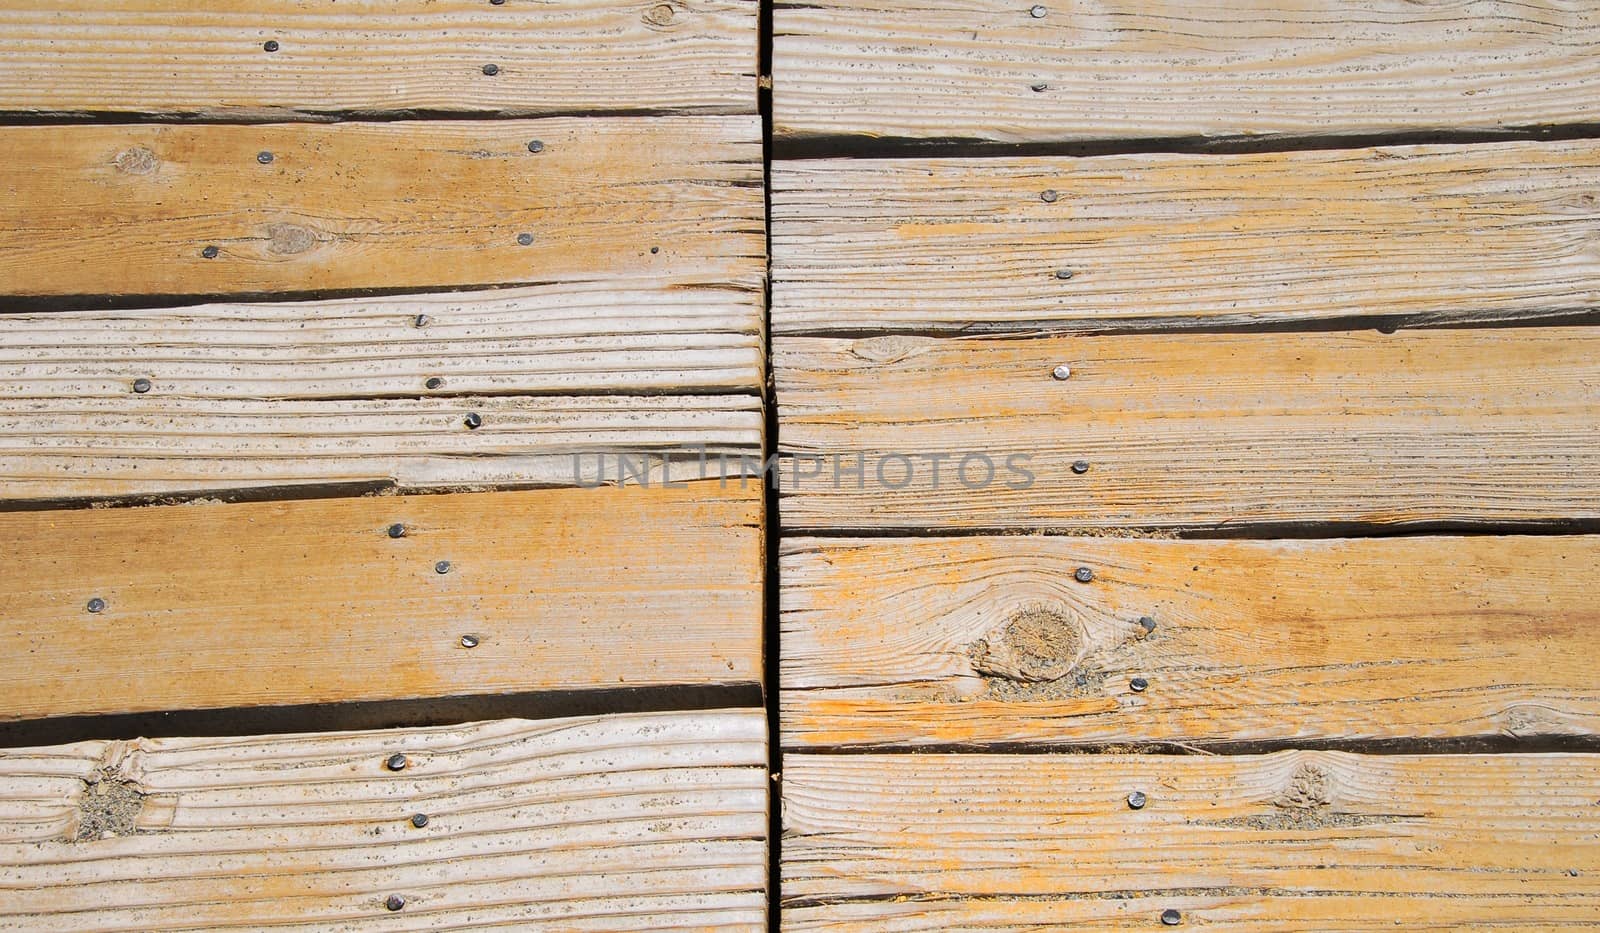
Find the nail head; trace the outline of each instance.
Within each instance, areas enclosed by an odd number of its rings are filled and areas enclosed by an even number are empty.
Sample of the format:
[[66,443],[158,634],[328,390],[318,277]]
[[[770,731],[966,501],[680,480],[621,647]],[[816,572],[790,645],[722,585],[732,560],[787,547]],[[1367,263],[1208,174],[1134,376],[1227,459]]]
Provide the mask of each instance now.
[[1071,466],[1072,472],[1079,475],[1087,473],[1090,468],[1090,463],[1085,460],[1076,460]]
[[1094,573],[1091,568],[1085,567],[1078,567],[1074,573],[1074,578],[1081,583],[1088,583],[1093,581],[1094,577]]
[[1041,93],[1048,89],[1048,84],[1044,82],[1038,82],[1030,85],[1030,89],[1036,93]]
[[1148,686],[1148,681],[1142,677],[1136,677],[1131,679],[1129,685],[1131,690],[1136,693],[1144,692]]
[[1129,794],[1126,799],[1129,808],[1135,810],[1139,810],[1144,808],[1147,802],[1147,797],[1142,791],[1134,791]]
[[442,378],[438,377],[429,377],[425,382],[425,387],[428,389],[437,389],[443,386],[444,382]]
[[1069,280],[1073,278],[1075,274],[1073,270],[1069,269],[1060,269],[1055,271],[1054,276],[1059,280]]
[[274,160],[274,155],[272,152],[263,150],[257,154],[256,158],[259,163],[264,165],[272,163]]
[[262,46],[263,50],[269,53],[277,52],[280,48],[279,42],[275,40],[268,40]]
[[478,429],[482,424],[482,416],[475,412],[470,412],[463,419],[465,426],[469,429]]
[[397,772],[405,769],[409,763],[407,756],[402,753],[395,753],[387,758],[385,762],[385,767],[391,771]]
[[1142,616],[1138,621],[1140,625],[1147,634],[1154,631],[1156,627],[1156,623],[1152,616]]
[[432,320],[428,314],[417,314],[413,320],[414,326],[419,328],[427,326]]
[[516,240],[519,245],[526,246],[531,245],[534,240],[533,234],[524,232],[517,235]]
[[1037,19],[1046,17],[1047,12],[1046,6],[1041,5],[1034,5],[1029,10],[1030,16]]
[[537,154],[543,151],[546,145],[541,140],[535,139],[528,142],[526,147],[529,152]]
[[391,911],[401,911],[406,905],[406,900],[402,895],[395,894],[389,896],[385,902],[386,908]]
[[202,249],[201,254],[204,259],[215,259],[219,254],[219,249],[214,245],[208,245]]
[[387,531],[388,536],[393,539],[397,539],[405,536],[407,532],[406,526],[402,523],[395,523],[388,526]]
[[482,68],[482,73],[486,76],[494,76],[498,74],[500,70],[498,65],[491,63],[489,64],[485,64]]
[[441,574],[447,574],[451,569],[451,563],[447,560],[442,560],[437,562],[434,566],[436,573]]
[[1040,193],[1040,199],[1047,203],[1054,203],[1058,198],[1058,193],[1053,189],[1046,189]]
[[1160,917],[1160,921],[1163,925],[1170,926],[1176,926],[1181,924],[1182,920],[1182,915],[1177,909],[1168,909],[1163,911]]
[[86,605],[87,610],[91,613],[98,613],[103,611],[107,605],[106,601],[103,598],[97,597],[89,599]]
[[1071,368],[1067,365],[1063,364],[1055,367],[1052,372],[1052,376],[1055,380],[1064,381],[1068,379],[1071,374]]
[[146,378],[139,378],[133,381],[132,388],[133,392],[140,394],[144,394],[150,391],[153,385],[150,379]]
[[471,635],[463,635],[460,640],[461,647],[470,649],[477,647],[480,642],[477,636]]
[[412,815],[410,819],[411,824],[417,828],[422,828],[427,826],[429,822],[429,818],[426,814],[418,812]]

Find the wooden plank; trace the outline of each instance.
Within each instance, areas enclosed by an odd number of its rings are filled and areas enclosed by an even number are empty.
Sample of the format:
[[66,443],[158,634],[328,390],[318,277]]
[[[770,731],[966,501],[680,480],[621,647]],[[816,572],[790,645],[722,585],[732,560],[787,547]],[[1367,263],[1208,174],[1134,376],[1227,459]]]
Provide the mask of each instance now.
[[628,393],[759,392],[762,381],[760,292],[623,280],[615,283],[564,283],[509,290],[299,303],[233,304],[117,312],[89,311],[6,315],[0,327],[0,393],[9,398],[126,398],[132,393],[200,399],[295,399],[613,392]]
[[[1522,930],[1591,923],[1600,905],[1600,849],[1589,842],[1600,827],[1600,757],[1592,755],[1370,756],[1331,752],[1290,751],[1266,756],[937,755],[787,756],[784,771],[783,897],[785,925],[796,928],[905,929],[895,918],[921,912],[939,928],[1002,929],[1074,928],[1080,917],[1113,928],[1158,929],[1162,910],[1179,909],[1186,927],[1253,917],[1253,929],[1393,929],[1395,920],[1436,911],[1446,929],[1490,924]],[[1135,790],[1148,796],[1136,812],[1124,800]]]
[[781,162],[773,170],[773,319],[775,332],[1118,330],[1381,316],[1418,322],[1504,319],[1568,313],[1600,307],[1600,145],[1582,141],[1198,156],[1153,154],[1084,158],[908,159]]
[[[437,729],[213,739],[142,739],[9,751],[0,757],[0,795],[9,809],[0,822],[0,929],[32,931],[143,930],[519,929],[523,930],[764,929],[766,808],[764,721],[760,710],[628,715],[535,722],[507,720]],[[384,763],[395,752],[408,758],[404,771],[391,772]],[[426,826],[413,826],[414,813],[426,814]]]
[[[1368,525],[1545,521],[1600,518],[1600,449],[1593,443],[1600,420],[1600,334],[1586,327],[1495,330],[1118,336],[1021,339],[878,337],[858,339],[778,338],[773,350],[782,443],[788,458],[783,516],[786,528],[1082,528],[1112,526],[1256,527],[1305,522],[1353,522]],[[967,454],[989,456],[994,476],[976,459],[957,473]],[[937,481],[931,456],[948,454]],[[865,477],[850,472],[865,450]],[[1052,378],[1063,364],[1072,370],[1066,380]]]
[[461,113],[542,114],[593,111],[704,111],[754,113],[758,7],[748,0],[645,4],[598,0],[544,4],[512,0],[341,0],[337,5],[290,0],[249,0],[205,7],[181,0],[4,0],[0,10],[0,110],[16,113],[176,113],[211,119],[301,119],[332,113],[416,110]]
[[0,292],[17,295],[200,295],[364,289],[437,288],[603,278],[620,272],[664,276],[681,283],[758,285],[765,266],[760,125],[756,117],[737,116],[252,126],[133,125],[33,126],[0,128],[0,157],[10,168],[0,209]]
[[1374,0],[1353,3],[1318,0],[1288,5],[1272,0],[1196,7],[1173,0],[1007,3],[996,0],[808,0],[776,5],[774,17],[774,127],[780,137],[847,135],[1016,142],[1345,134],[1434,130],[1479,130],[1595,122],[1600,115],[1600,12],[1588,3],[1517,5],[1476,2],[1439,7]]
[[7,587],[0,594],[0,654],[27,662],[10,672],[0,720],[71,715],[445,697],[567,689],[760,682],[762,658],[762,489],[706,480],[678,488],[557,490],[0,513],[0,536],[11,543]]
[[761,399],[751,396],[590,396],[312,401],[214,400],[156,396],[152,393],[118,398],[0,399],[0,501],[208,494],[234,490],[341,485],[378,485],[413,490],[500,485],[588,485],[618,478],[620,455],[636,466],[649,459],[659,473],[661,457],[681,461],[672,474],[675,480],[740,472],[739,456],[759,465],[762,423]]
[[[1494,536],[1282,541],[1179,541],[1029,536],[896,539],[787,539],[780,559],[783,741],[790,746],[1215,743],[1540,737],[1600,734],[1600,695],[1584,646],[1600,621],[1592,595],[1600,585],[1600,536]],[[1079,566],[1095,573],[1087,586],[1073,578]]]

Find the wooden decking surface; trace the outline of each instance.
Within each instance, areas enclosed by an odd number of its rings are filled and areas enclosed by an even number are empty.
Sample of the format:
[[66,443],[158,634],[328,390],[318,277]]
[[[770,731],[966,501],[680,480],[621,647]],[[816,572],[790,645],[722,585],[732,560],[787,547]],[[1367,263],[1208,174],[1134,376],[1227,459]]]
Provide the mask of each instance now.
[[0,532],[14,549],[0,570],[0,930],[1150,930],[1600,929],[1600,681],[1591,662],[1600,609],[1600,5],[1300,0],[1210,7],[1157,2],[610,0],[0,1]]

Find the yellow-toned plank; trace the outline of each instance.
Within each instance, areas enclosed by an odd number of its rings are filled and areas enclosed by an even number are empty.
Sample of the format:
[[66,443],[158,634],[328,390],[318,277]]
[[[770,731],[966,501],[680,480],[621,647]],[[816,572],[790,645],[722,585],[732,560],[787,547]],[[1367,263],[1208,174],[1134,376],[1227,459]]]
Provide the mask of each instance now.
[[[1246,929],[1393,929],[1396,918],[1431,917],[1422,927],[1544,929],[1590,922],[1600,904],[1600,848],[1590,843],[1600,828],[1600,757],[1590,755],[1382,756],[1292,751],[1264,756],[943,755],[787,756],[784,771],[783,895],[788,929],[1029,929],[1066,927],[1160,929],[1166,909],[1188,928],[1239,922]],[[1146,795],[1141,810],[1126,802],[1134,791]]]
[[0,159],[9,167],[0,214],[0,292],[16,295],[230,294],[496,285],[648,275],[684,284],[759,284],[765,263],[758,120],[749,116],[262,126],[41,126],[0,128]]
[[760,390],[762,369],[760,292],[710,287],[675,287],[663,279],[626,279],[616,282],[570,283],[504,290],[296,303],[237,304],[110,312],[95,311],[12,314],[0,319],[0,394],[12,399],[123,398],[136,395],[221,399],[282,399],[592,392],[671,393]]
[[16,660],[0,708],[0,719],[184,709],[380,700],[645,685],[754,683],[761,679],[761,490],[705,480],[678,488],[551,490],[0,514],[0,534],[12,547],[0,602],[0,653]]
[[334,401],[220,400],[162,396],[152,392],[116,397],[0,400],[0,501],[143,496],[334,484],[376,484],[411,489],[490,485],[587,485],[616,480],[626,464],[629,478],[649,465],[654,483],[665,459],[675,462],[674,480],[752,471],[760,463],[761,399],[742,395],[686,396],[473,397]]
[[915,159],[782,162],[773,171],[773,322],[777,333],[903,331],[1132,329],[1379,316],[1409,320],[1488,320],[1568,313],[1600,307],[1600,145],[1586,141],[1196,156],[1151,154],[1089,158]]
[[[763,715],[755,710],[626,715],[546,721],[505,720],[435,729],[211,739],[141,739],[0,752],[0,899],[0,928],[41,933],[98,930],[424,929],[567,930],[708,929],[756,931],[765,929],[766,764]],[[386,767],[394,754],[406,756],[402,771]]]
[[1352,2],[1257,0],[1199,7],[1170,0],[1042,0],[1037,4],[991,0],[812,0],[777,4],[774,16],[774,128],[780,137],[847,135],[928,139],[972,139],[1010,142],[1338,134],[1521,127],[1600,120],[1600,15],[1590,3],[1507,3],[1483,0],[1441,5],[1378,0]]
[[[1516,522],[1600,518],[1600,333],[1589,328],[1540,328],[1337,333],[1166,335],[1021,339],[882,337],[851,339],[789,337],[775,340],[774,361],[783,450],[790,456],[782,518],[788,528],[1080,528],[1101,526],[1244,527],[1303,522],[1349,522],[1399,526],[1438,522]],[[867,453],[864,476],[854,474],[858,450]]]
[[[1060,743],[1220,743],[1528,737],[1600,734],[1600,694],[1584,646],[1600,621],[1592,595],[1600,585],[1600,538],[1592,536],[1502,537],[1493,536],[1281,541],[1195,541],[1028,536],[895,539],[787,539],[781,559],[782,721],[785,744],[798,746]],[[1093,571],[1087,584],[1073,576],[1080,567]]]
[[580,0],[540,3],[518,0],[249,0],[205,5],[179,0],[4,0],[0,10],[0,112],[168,112],[222,119],[291,119],[331,113],[411,110],[509,114],[687,110],[754,113],[758,7],[750,0],[631,2]]

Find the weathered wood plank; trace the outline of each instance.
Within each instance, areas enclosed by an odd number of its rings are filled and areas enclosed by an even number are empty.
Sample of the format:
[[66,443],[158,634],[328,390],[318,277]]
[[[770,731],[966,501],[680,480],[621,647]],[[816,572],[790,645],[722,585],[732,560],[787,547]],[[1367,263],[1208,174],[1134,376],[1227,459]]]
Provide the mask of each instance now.
[[[734,471],[742,455],[759,464],[762,426],[761,400],[753,396],[606,396],[356,400],[336,401],[214,400],[156,396],[152,394],[120,397],[0,400],[0,500],[126,497],[333,484],[382,484],[410,490],[485,485],[586,485],[617,477],[619,454],[636,466],[668,456],[687,460],[672,475],[678,479],[720,474],[719,454]],[[703,445],[710,464],[701,465],[695,445]]]
[[[1245,918],[1253,929],[1306,929],[1309,921],[1333,922],[1335,929],[1393,929],[1395,920],[1436,910],[1446,929],[1492,923],[1520,930],[1591,922],[1600,903],[1600,848],[1590,843],[1600,826],[1600,757],[1591,755],[1379,756],[1293,751],[1266,756],[935,755],[787,756],[784,771],[783,893],[785,925],[794,928],[906,929],[909,914],[942,929],[1076,927],[1078,917],[1114,928],[1159,929],[1162,910],[1179,909],[1188,927]],[[1125,800],[1136,790],[1148,796],[1137,812]]]
[[1430,130],[1475,130],[1596,122],[1600,113],[1600,13],[1590,4],[1471,2],[1441,6],[1374,0],[1285,4],[1277,0],[1196,7],[1171,0],[1017,3],[994,0],[808,0],[776,5],[774,17],[774,127],[781,137],[848,135],[1017,142],[1155,138],[1349,134]]
[[[1600,694],[1585,646],[1600,623],[1600,536],[1444,537],[1278,541],[1196,541],[1029,537],[904,539],[787,539],[781,559],[782,720],[784,744],[798,747],[1015,743],[1228,743],[1600,735]],[[1073,579],[1079,566],[1094,571],[1090,584]]]
[[1567,313],[1600,307],[1600,144],[1584,141],[1198,156],[1153,154],[1088,158],[914,159],[783,162],[773,168],[773,324],[776,333],[904,331],[1133,329],[1380,316],[1418,321],[1503,319]]
[[661,393],[736,391],[758,394],[762,380],[760,292],[623,280],[615,283],[566,283],[510,290],[297,303],[237,304],[117,312],[89,311],[7,315],[0,322],[0,393],[9,398],[125,398],[131,393],[199,399],[295,399],[594,392]]
[[39,126],[0,128],[0,158],[9,168],[0,214],[0,292],[17,295],[234,294],[518,284],[648,273],[684,284],[759,284],[765,267],[760,125],[755,117],[734,116],[255,126]]
[[762,489],[712,480],[677,488],[558,490],[108,509],[0,513],[0,535],[12,550],[0,603],[0,654],[21,661],[7,677],[0,719],[187,709],[406,699],[641,685],[754,683],[761,681]]
[[410,110],[513,114],[685,110],[754,113],[758,6],[748,0],[640,3],[594,0],[535,3],[513,0],[341,0],[336,4],[291,0],[258,0],[201,6],[182,0],[5,0],[0,6],[0,112],[179,113],[214,119],[287,119],[332,113]]
[[[509,720],[438,729],[227,739],[145,739],[9,751],[0,756],[0,796],[17,807],[0,819],[0,929],[34,931],[140,930],[521,929],[525,930],[764,929],[766,791],[763,715],[753,710],[629,715],[536,722]],[[404,771],[391,772],[384,763],[395,752],[408,756]]]
[[[1600,518],[1600,334],[1587,328],[1274,334],[1155,335],[1018,339],[875,337],[856,340],[791,337],[773,341],[782,446],[790,460],[782,509],[786,528],[1077,528],[1110,526],[1245,527],[1304,522],[1349,522],[1398,526],[1440,522],[1512,522]],[[957,472],[966,453],[989,457],[992,481],[980,459]],[[849,471],[866,451],[865,477]],[[937,481],[931,456],[947,454]],[[1070,366],[1069,379],[1052,378],[1061,365]]]

